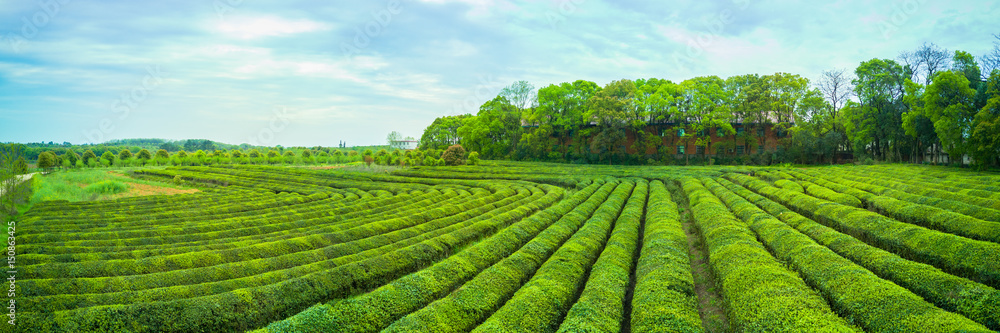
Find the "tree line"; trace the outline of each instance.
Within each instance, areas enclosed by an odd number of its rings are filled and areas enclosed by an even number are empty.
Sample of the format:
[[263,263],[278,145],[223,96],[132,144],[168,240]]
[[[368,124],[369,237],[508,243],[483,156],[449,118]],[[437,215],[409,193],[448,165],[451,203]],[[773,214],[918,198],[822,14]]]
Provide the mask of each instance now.
[[[901,53],[894,59],[873,59],[861,62],[851,73],[844,69],[825,70],[815,83],[797,74],[777,73],[768,75],[750,74],[729,77],[701,76],[678,82],[657,78],[616,80],[602,86],[586,80],[553,84],[537,89],[527,81],[519,81],[501,90],[497,97],[484,103],[476,114],[439,117],[426,128],[419,142],[422,148],[440,149],[457,143],[482,154],[483,158],[587,163],[668,164],[692,158],[681,149],[688,146],[699,146],[701,162],[727,162],[747,164],[794,163],[834,163],[843,155],[859,160],[906,162],[961,163],[966,156],[979,167],[1000,166],[1000,35],[996,35],[992,51],[978,58],[960,49],[952,52],[931,43]],[[766,127],[779,133],[779,146],[765,150]],[[711,138],[711,133],[724,138],[722,144]],[[633,133],[635,139],[627,140],[626,133]]]

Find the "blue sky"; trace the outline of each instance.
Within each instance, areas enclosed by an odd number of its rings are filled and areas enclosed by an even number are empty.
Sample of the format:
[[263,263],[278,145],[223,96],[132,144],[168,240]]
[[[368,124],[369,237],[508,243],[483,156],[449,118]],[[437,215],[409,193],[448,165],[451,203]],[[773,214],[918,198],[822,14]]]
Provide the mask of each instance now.
[[863,60],[894,57],[929,41],[949,50],[965,50],[979,57],[992,48],[993,35],[1000,32],[1000,2],[917,0],[800,2],[796,1],[637,1],[559,0],[555,1],[453,0],[299,1],[231,0],[168,1],[0,0],[0,142],[66,141],[80,143],[126,138],[210,139],[222,142],[293,146],[335,146],[342,140],[351,145],[383,144],[387,133],[394,130],[416,138],[438,116],[477,112],[478,106],[515,80],[527,80],[537,87],[584,78],[603,85],[613,80],[655,77],[679,81],[695,76],[787,72],[816,80],[825,69],[845,68],[851,71]]

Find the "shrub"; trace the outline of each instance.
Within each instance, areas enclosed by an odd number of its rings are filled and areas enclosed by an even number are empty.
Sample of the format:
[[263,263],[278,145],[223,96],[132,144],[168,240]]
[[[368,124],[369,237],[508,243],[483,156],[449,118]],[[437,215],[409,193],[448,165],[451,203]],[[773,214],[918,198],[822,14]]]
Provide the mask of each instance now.
[[465,149],[460,145],[455,145],[448,147],[444,153],[442,153],[441,158],[445,163],[445,165],[451,166],[464,165],[465,163],[464,157],[466,153]]
[[480,161],[478,152],[471,152],[469,155],[467,163],[469,165],[478,165]]
[[89,193],[102,194],[116,194],[124,192],[129,188],[126,184],[116,181],[112,181],[108,180],[91,184],[85,187],[85,191]]

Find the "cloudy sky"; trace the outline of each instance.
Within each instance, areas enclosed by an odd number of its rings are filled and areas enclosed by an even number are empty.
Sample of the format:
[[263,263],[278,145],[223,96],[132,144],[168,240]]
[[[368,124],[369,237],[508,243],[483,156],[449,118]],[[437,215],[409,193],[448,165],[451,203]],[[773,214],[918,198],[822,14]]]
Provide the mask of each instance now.
[[0,142],[99,142],[121,138],[210,139],[223,142],[291,146],[384,144],[386,134],[394,130],[417,137],[438,116],[476,112],[478,106],[515,80],[526,80],[538,87],[580,79],[605,84],[613,80],[655,77],[679,81],[696,76],[788,72],[815,79],[826,69],[845,68],[852,72],[859,62],[873,58],[893,58],[928,41],[950,50],[962,49],[980,57],[992,47],[993,35],[1000,32],[1000,1],[889,0],[885,1],[701,1],[619,1],[577,0],[535,1],[480,0],[302,1],[226,0],[170,1],[0,0]]

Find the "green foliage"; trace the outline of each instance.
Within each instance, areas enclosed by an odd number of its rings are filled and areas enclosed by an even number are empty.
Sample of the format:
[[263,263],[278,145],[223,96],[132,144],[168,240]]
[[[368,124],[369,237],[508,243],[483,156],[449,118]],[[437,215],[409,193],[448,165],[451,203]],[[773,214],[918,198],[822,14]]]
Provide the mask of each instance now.
[[122,182],[114,181],[102,181],[95,183],[91,184],[84,188],[85,191],[90,193],[104,195],[112,194],[116,194],[124,192],[128,190],[128,186]]
[[479,153],[474,151],[469,154],[468,159],[468,165],[478,165],[480,162]]
[[56,156],[51,152],[45,152],[40,154],[38,160],[37,167],[44,169],[50,169],[56,167]]

